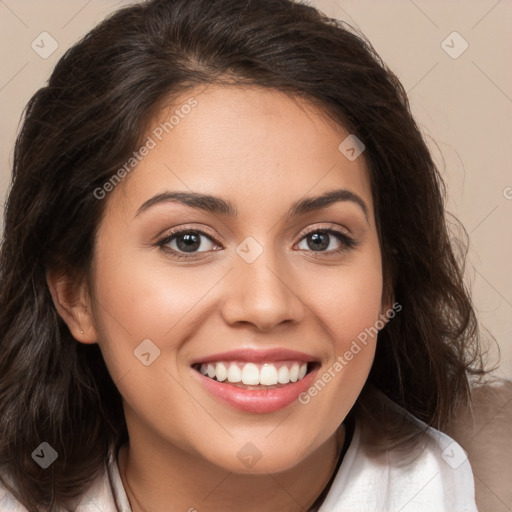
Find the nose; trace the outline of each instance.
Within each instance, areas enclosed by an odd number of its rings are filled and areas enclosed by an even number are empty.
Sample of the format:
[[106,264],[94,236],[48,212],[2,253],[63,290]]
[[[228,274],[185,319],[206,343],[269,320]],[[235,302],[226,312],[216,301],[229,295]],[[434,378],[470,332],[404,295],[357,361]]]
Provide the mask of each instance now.
[[276,258],[272,251],[267,249],[254,261],[249,263],[239,256],[235,256],[234,267],[225,280],[225,299],[222,306],[222,315],[225,322],[233,326],[237,324],[251,324],[262,331],[272,330],[281,324],[292,324],[300,322],[304,315],[305,305],[299,295],[296,279],[289,268],[286,272],[284,262],[278,263]]

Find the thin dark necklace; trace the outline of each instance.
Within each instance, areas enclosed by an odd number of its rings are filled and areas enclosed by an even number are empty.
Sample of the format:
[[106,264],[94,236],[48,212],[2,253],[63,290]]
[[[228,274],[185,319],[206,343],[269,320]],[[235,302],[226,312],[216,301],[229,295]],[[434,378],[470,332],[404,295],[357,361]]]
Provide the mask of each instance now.
[[129,483],[126,471],[126,463],[125,466],[123,470],[124,478],[127,488],[130,492],[131,497],[134,499],[137,504],[138,507],[144,512],[148,512],[141,504],[139,500],[138,500]]
[[[341,424],[336,433],[338,437],[340,429],[345,431],[345,437],[343,443],[339,443],[337,438],[337,444],[339,444],[337,451],[335,468],[329,480],[319,496],[308,510],[307,512],[317,512],[319,504],[318,502],[320,497],[324,497],[325,491],[329,489],[336,474],[343,454],[347,439],[346,436],[347,434],[343,424]],[[144,512],[151,512],[145,509],[137,498],[128,481],[126,469],[126,463],[123,471],[124,479],[128,490],[139,508]]]
[[[331,477],[307,512],[317,512],[325,499],[338,472],[340,466],[351,440],[352,432],[350,426],[349,426],[348,430],[343,422],[338,428],[336,433],[338,446],[334,469],[331,474]],[[343,442],[339,442],[340,431],[344,432],[344,437]]]

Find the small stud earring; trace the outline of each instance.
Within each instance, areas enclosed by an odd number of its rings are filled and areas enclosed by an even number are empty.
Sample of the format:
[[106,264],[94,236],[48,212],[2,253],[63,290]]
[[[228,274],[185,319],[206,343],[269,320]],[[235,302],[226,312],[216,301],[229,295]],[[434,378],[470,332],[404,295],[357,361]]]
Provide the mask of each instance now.
[[84,331],[82,330],[79,332],[82,334],[84,334]]

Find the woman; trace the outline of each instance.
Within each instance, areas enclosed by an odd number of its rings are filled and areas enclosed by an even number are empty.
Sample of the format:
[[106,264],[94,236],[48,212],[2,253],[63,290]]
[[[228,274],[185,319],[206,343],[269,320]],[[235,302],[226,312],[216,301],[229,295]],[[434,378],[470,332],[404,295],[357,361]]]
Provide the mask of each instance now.
[[0,379],[2,510],[243,511],[476,510],[471,468],[460,445],[441,432],[455,407],[469,399],[469,374],[482,373],[476,319],[463,280],[463,262],[451,244],[445,220],[442,181],[410,112],[404,89],[366,40],[340,22],[327,19],[311,7],[286,0],[235,2],[231,0],[155,0],[121,9],[89,33],[59,61],[49,81],[30,101],[15,149],[13,182],[7,205],[1,258]]

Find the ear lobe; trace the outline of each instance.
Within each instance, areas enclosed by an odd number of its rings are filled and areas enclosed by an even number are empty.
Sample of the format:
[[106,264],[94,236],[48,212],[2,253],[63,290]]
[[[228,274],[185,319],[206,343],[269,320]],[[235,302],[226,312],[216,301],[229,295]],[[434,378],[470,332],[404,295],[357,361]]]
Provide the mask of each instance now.
[[91,344],[97,342],[97,335],[93,324],[92,313],[90,305],[90,297],[85,280],[81,283],[71,279],[66,275],[48,271],[46,277],[47,283],[55,306],[57,311],[68,327],[73,337],[78,341],[82,343]]

